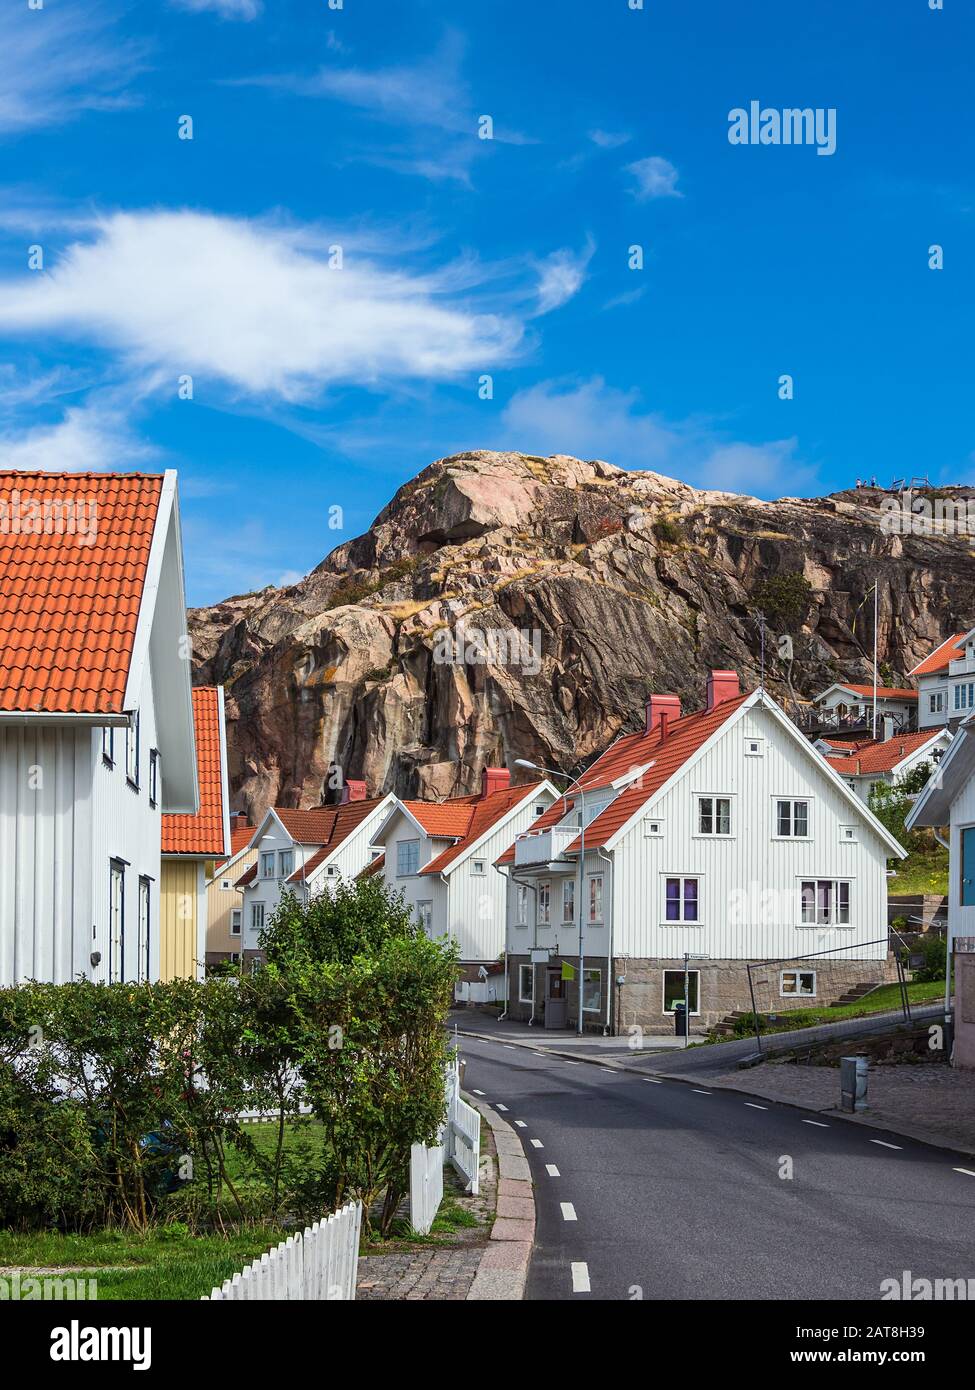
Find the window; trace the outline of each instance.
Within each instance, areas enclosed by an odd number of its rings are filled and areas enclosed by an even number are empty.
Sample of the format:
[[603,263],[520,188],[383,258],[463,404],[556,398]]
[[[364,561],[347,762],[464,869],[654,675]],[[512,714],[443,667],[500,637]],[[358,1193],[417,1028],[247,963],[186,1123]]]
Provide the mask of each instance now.
[[714,835],[729,836],[731,832],[730,799],[707,796],[698,798],[698,833],[702,835]]
[[270,879],[275,877],[275,854],[272,850],[268,852],[262,852],[260,856],[260,877],[264,879]]
[[653,837],[662,835],[662,822],[658,820],[644,820],[644,834],[648,837]]
[[527,926],[528,918],[528,898],[529,890],[526,885],[517,885],[516,902],[516,925],[521,927]]
[[159,751],[151,748],[150,753],[149,780],[149,801],[151,806],[155,808],[158,804],[159,794]]
[[970,682],[954,685],[954,709],[958,710],[975,707],[975,683]]
[[282,878],[288,878],[294,871],[294,850],[283,850],[279,852],[279,873]]
[[242,908],[235,908],[231,910],[230,935],[240,935],[242,926]]
[[533,1003],[533,995],[534,967],[530,965],[520,965],[519,970],[519,1002],[526,1003]]
[[428,937],[432,935],[432,900],[422,901],[417,903],[417,919],[424,932]]
[[125,868],[121,862],[112,860],[110,867],[109,940],[108,967],[109,983],[118,982],[124,979],[124,890]]
[[536,804],[534,807],[534,812],[535,818],[545,813],[547,807],[543,804]]
[[[685,975],[683,971],[675,970],[663,971],[663,1014],[673,1014],[676,1001],[685,999]],[[687,978],[688,1002],[691,1014],[696,1015],[700,1013],[699,1000],[700,971],[693,970],[688,972]]]
[[137,964],[139,981],[146,981],[150,980],[150,913],[151,891],[150,880],[145,877],[139,877],[138,930],[138,957]]
[[841,825],[839,836],[841,843],[857,843],[856,827],[851,825]]
[[808,838],[808,802],[804,800],[776,800],[776,836],[782,838]]
[[562,903],[562,919],[564,923],[573,923],[575,916],[574,903],[575,883],[573,879],[567,879],[563,882]]
[[137,789],[139,785],[139,731],[140,717],[138,711],[131,718],[126,728],[126,779]]
[[551,920],[551,886],[550,882],[539,883],[538,890],[538,924],[548,925]]
[[110,767],[114,765],[114,727],[107,726],[102,728],[102,753],[103,759]]
[[475,875],[484,875],[485,871],[485,860],[472,860],[472,873]]
[[850,925],[850,883],[845,881],[823,880],[804,880],[801,884],[801,925]]
[[263,903],[258,902],[251,905],[251,928],[256,931],[263,930],[265,922],[265,907]]
[[812,971],[787,970],[780,972],[780,995],[783,997],[800,995],[813,998],[816,994],[816,973]]
[[945,691],[937,691],[929,695],[929,713],[940,713],[945,712]]
[[602,901],[603,889],[603,875],[591,876],[589,882],[589,896],[588,919],[589,923],[601,923],[603,919]]
[[695,878],[667,877],[665,888],[665,922],[699,922],[699,880]]
[[419,868],[419,839],[401,841],[397,842],[397,876],[403,876],[415,875]]
[[583,1012],[599,1012],[601,1008],[601,971],[597,969],[585,969],[583,977]]
[[226,879],[221,881],[220,887],[221,891],[229,891],[232,885],[230,881]]
[[746,738],[745,743],[745,753],[749,756],[762,756],[764,751],[764,740],[761,738]]
[[231,952],[230,955],[230,962],[233,964],[240,964],[240,952]]

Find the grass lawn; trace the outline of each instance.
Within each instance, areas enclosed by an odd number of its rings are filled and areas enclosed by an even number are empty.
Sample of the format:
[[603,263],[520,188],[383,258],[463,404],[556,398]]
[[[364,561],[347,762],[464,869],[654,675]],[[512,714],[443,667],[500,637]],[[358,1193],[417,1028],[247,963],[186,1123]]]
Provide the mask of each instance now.
[[[768,1024],[763,1014],[762,1034],[786,1031],[901,1009],[901,999],[899,986],[892,984],[880,987],[856,1003],[833,1007],[798,1009],[778,1012],[774,1023]],[[924,1004],[942,1000],[944,995],[944,980],[908,984],[908,996],[911,1004]],[[754,1030],[747,1026],[738,1036],[751,1036]],[[715,1041],[728,1040],[716,1037]]]
[[912,853],[906,860],[894,863],[895,876],[888,879],[888,893],[896,895],[947,894],[948,889],[948,851],[939,846],[934,849]]

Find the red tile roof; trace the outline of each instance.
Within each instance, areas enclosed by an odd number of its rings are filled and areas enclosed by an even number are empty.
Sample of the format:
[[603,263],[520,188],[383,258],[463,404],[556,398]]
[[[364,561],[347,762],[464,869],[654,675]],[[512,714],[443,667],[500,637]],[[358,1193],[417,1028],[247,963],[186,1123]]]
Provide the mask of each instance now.
[[[466,804],[456,808],[458,819],[466,812],[466,827],[456,842],[445,849],[420,870],[420,874],[431,874],[443,872],[509,812],[539,791],[542,783],[538,782],[514,787],[506,787],[485,797],[457,798]],[[424,805],[427,810],[432,809],[428,803],[406,803],[412,808],[417,805]],[[439,809],[453,805],[453,801],[439,804]]]
[[467,834],[470,824],[473,805],[479,799],[474,794],[449,799],[439,803],[410,800],[402,803],[431,837],[460,838]]
[[162,475],[22,472],[0,471],[0,649],[4,655],[0,675],[0,710],[100,714],[122,712],[150,549],[163,483]]
[[237,879],[234,886],[241,889],[246,887],[256,879],[258,867],[256,861]]
[[832,768],[843,776],[865,775],[890,771],[907,756],[921,748],[940,731],[930,729],[896,736],[887,741],[869,741],[856,745],[853,753],[840,757],[828,757],[827,761]]
[[[916,690],[904,688],[890,688],[878,686],[876,694],[880,698],[907,700],[916,700],[919,694]],[[843,689],[848,690],[862,696],[873,697],[873,685],[855,684],[844,682],[836,682]]]
[[[533,823],[532,830],[542,829],[559,823],[573,804],[573,794],[576,790],[607,789],[614,780],[648,763],[652,764],[632,785],[625,787],[586,829],[586,848],[602,847],[738,710],[749,696],[743,694],[716,705],[711,711],[703,710],[671,722],[662,741],[659,726],[649,734],[641,732],[619,738],[606,750],[547,812]],[[496,860],[499,864],[513,862],[515,854],[513,845]],[[578,837],[565,848],[567,853],[577,851]]]
[[163,854],[225,856],[223,789],[223,760],[225,753],[221,736],[220,693],[217,687],[196,687],[192,693],[200,808],[196,814],[161,814],[161,850]]
[[356,876],[359,879],[371,877],[382,872],[385,864],[385,854],[381,853]]
[[915,666],[909,674],[915,676],[935,673],[947,669],[950,661],[958,658],[960,654],[960,645],[967,634],[963,632],[948,638],[935,649],[930,655]]
[[[299,867],[287,881],[292,883],[304,881],[331,855],[336,851],[366,817],[379,806],[384,798],[374,798],[354,801],[309,812],[290,812],[278,808],[274,808],[296,842],[305,844],[318,843],[320,847],[303,866]],[[309,835],[314,828],[323,835],[320,840],[302,839],[294,835],[290,825],[284,819],[287,814],[292,820],[296,816],[315,816],[317,821],[298,824],[303,835]]]

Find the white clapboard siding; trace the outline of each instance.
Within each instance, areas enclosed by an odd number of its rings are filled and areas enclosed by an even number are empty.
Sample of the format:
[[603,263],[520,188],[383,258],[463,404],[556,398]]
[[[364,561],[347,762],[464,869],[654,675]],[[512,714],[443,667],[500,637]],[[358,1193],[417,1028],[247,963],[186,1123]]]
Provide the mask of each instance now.
[[322,1301],[349,1301],[355,1299],[362,1203],[351,1203],[266,1252],[211,1293],[208,1301],[291,1300]]

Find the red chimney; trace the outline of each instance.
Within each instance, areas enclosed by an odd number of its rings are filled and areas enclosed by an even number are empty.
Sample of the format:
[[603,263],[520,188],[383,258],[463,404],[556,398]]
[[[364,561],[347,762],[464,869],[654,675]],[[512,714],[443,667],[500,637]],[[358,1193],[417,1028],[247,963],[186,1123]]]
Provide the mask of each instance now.
[[240,811],[230,812],[229,820],[230,822],[230,830],[235,830],[250,827],[250,823],[246,812]]
[[356,801],[364,801],[367,797],[367,786],[365,781],[346,779],[343,784],[341,793],[340,804],[345,804]]
[[[646,715],[645,732],[649,733],[655,729],[661,721],[661,717],[665,715],[667,724],[681,718],[681,705],[679,696],[672,694],[652,694],[646,704]],[[666,733],[666,727],[663,731],[665,737]]]
[[707,711],[724,702],[736,698],[741,694],[738,672],[730,670],[712,670],[707,680]]
[[510,785],[511,774],[507,768],[485,767],[482,772],[482,786],[481,795],[483,799],[495,792],[507,789]]

